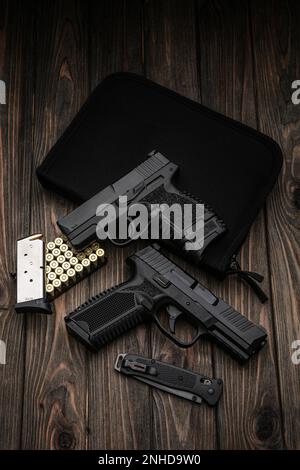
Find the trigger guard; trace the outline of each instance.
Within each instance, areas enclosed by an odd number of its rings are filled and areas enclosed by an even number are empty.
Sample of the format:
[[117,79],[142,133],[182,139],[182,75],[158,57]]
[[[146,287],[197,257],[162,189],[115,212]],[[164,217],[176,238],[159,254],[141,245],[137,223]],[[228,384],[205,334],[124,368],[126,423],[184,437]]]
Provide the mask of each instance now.
[[[154,320],[157,326],[161,332],[178,346],[183,348],[187,348],[193,346],[200,337],[206,334],[206,331],[199,326],[198,327],[197,333],[191,342],[186,342],[180,341],[172,331],[170,326],[170,332],[165,328],[162,326],[156,314],[154,314]],[[181,312],[177,314],[173,314],[174,320],[174,325],[175,327],[176,319],[183,313]],[[170,318],[169,320],[169,327],[170,325]]]

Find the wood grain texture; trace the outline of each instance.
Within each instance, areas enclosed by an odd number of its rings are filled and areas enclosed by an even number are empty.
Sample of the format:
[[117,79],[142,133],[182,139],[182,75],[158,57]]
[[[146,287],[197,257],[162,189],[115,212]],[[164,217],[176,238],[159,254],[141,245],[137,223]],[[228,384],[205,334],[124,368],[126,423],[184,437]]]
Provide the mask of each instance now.
[[[146,77],[196,100],[200,99],[197,73],[195,21],[195,12],[192,2],[170,1],[152,1],[146,3],[145,18],[145,53]],[[163,449],[174,448],[208,448],[215,447],[216,441],[215,410],[204,407],[195,406],[191,408],[189,403],[172,396],[154,390],[153,394],[154,418],[154,430],[153,443],[155,448]],[[178,366],[183,366],[208,375],[212,377],[212,358],[210,345],[201,341],[188,350],[182,350],[176,346],[155,328],[152,337],[152,356],[158,359],[170,361]],[[199,280],[199,272],[178,259],[176,261]]]
[[[152,412],[150,390],[139,383],[121,376],[112,369],[118,353],[134,352],[149,356],[149,329],[143,325],[123,336],[104,348],[96,355],[90,354],[89,359],[90,380],[89,385],[89,448],[100,448],[119,449],[130,448],[149,449],[151,444],[151,426]],[[91,20],[90,35],[92,44],[91,79],[92,89],[105,75],[123,70],[141,73],[143,69],[142,54],[142,16],[141,1],[94,2],[91,6]],[[90,279],[91,295],[102,291],[125,280],[129,275],[125,268],[125,258],[137,250],[137,244],[134,243],[125,249],[119,249],[107,243],[108,261],[107,267],[94,275]]]
[[[227,302],[246,315],[254,322],[262,324],[268,332],[269,336],[268,346],[245,366],[239,366],[216,346],[214,354],[216,367],[216,375],[224,378],[227,391],[218,410],[219,440],[221,448],[252,449],[279,448],[283,446],[281,423],[281,413],[277,386],[273,328],[272,327],[272,301],[262,305],[250,289],[235,278],[229,279],[221,285],[213,286]],[[209,107],[256,128],[257,123],[251,42],[249,27],[249,13],[246,2],[218,2],[213,2],[199,14],[199,51],[201,59],[201,82],[202,102]],[[261,213],[252,228],[249,236],[243,246],[240,256],[242,268],[258,272],[265,276],[264,289],[269,292],[269,279],[267,248],[265,233],[264,213]]]
[[[24,366],[25,323],[24,317],[15,315],[11,306],[15,301],[15,284],[8,273],[16,270],[16,240],[28,233],[30,220],[30,203],[32,160],[28,150],[30,143],[31,116],[26,113],[32,99],[32,93],[29,83],[21,79],[29,73],[32,63],[29,51],[26,47],[26,26],[30,26],[31,22],[28,15],[21,15],[19,3],[12,2],[8,5],[1,1],[0,42],[0,67],[1,79],[5,81],[7,90],[6,105],[0,105],[0,185],[1,189],[0,204],[0,225],[1,229],[0,242],[0,260],[1,266],[0,273],[0,339],[6,343],[7,349],[7,365],[0,365],[0,448],[14,449],[20,447],[20,441],[22,422]],[[28,40],[28,46],[32,45]]]
[[300,302],[300,221],[297,197],[300,185],[299,128],[300,108],[291,103],[291,83],[300,76],[299,45],[299,2],[267,2],[262,10],[260,2],[251,3],[252,20],[252,31],[255,66],[255,79],[258,84],[257,91],[259,128],[280,143],[284,153],[284,163],[278,186],[269,199],[267,209],[267,233],[270,256],[270,271],[275,329],[274,336],[276,340],[285,436],[287,447],[297,449],[300,445],[300,437],[294,426],[300,421],[299,397],[300,393],[300,368],[291,363],[292,341],[300,338],[300,324],[299,320]]
[[[24,2],[14,0],[0,2],[0,78],[8,84],[7,106],[0,105],[0,339],[7,342],[7,365],[0,365],[0,449],[202,449],[207,448],[263,449],[300,448],[299,432],[300,412],[300,368],[291,363],[291,343],[300,337],[300,248],[299,244],[300,144],[299,129],[300,107],[291,103],[291,82],[300,78],[299,32],[300,6],[296,0],[245,1],[115,0],[64,0]],[[8,273],[15,271],[16,239],[34,232],[43,232],[47,241],[57,234],[56,220],[71,210],[73,205],[40,187],[33,172],[67,126],[95,86],[107,75],[122,70],[140,73],[209,107],[261,130],[275,139],[284,150],[284,164],[279,183],[254,224],[241,252],[241,266],[265,275],[264,288],[271,299],[263,307],[246,286],[232,278],[222,283],[174,257],[176,262],[229,303],[268,330],[270,344],[245,366],[240,366],[218,347],[204,340],[185,352],[176,347],[153,326],[140,326],[102,349],[98,354],[93,354],[66,333],[63,316],[91,296],[128,278],[124,259],[143,245],[135,243],[122,250],[105,243],[109,259],[106,266],[56,300],[56,314],[50,317],[17,316],[13,311],[15,287]],[[199,406],[153,390],[145,385],[116,373],[113,366],[117,353],[134,351],[224,379],[224,395],[217,409]]]
[[[27,316],[26,353],[22,439],[22,448],[27,449],[69,449],[86,447],[86,409],[87,371],[85,353],[67,334],[63,318],[70,307],[78,304],[86,298],[87,282],[82,281],[80,288],[61,297],[55,302],[56,312],[51,316]],[[39,165],[48,151],[71,120],[88,94],[87,55],[88,38],[83,3],[69,1],[43,3],[35,6],[35,24],[32,32],[35,44],[33,57],[35,74],[29,78],[34,79],[34,100],[31,107],[34,123],[31,147],[26,151],[33,154],[34,169]],[[42,189],[32,171],[33,188],[31,202],[31,233],[42,232],[47,240],[53,240],[57,231],[56,221],[59,215],[68,212],[71,208],[69,203]]]

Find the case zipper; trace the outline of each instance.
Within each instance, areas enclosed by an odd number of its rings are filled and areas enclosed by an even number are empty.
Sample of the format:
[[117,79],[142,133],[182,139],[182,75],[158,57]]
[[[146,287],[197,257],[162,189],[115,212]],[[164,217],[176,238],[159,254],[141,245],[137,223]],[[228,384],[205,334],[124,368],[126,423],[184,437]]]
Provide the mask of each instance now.
[[234,254],[231,259],[229,267],[226,271],[226,275],[237,275],[241,279],[247,283],[253,290],[261,302],[261,303],[265,303],[268,299],[267,295],[265,293],[262,289],[258,284],[262,282],[264,278],[261,274],[252,271],[242,270],[240,265],[237,259],[237,255]]

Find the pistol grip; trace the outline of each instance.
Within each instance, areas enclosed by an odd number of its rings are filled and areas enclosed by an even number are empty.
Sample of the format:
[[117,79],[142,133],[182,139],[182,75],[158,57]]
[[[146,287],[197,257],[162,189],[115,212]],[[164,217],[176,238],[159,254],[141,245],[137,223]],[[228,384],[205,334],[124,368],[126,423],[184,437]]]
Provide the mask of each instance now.
[[150,311],[152,307],[151,299],[142,293],[138,292],[139,286],[135,286],[128,282],[105,291],[98,295],[93,297],[67,316],[65,320],[69,332],[77,337],[92,349],[97,351],[102,346],[108,343],[136,325],[145,321],[151,318]]

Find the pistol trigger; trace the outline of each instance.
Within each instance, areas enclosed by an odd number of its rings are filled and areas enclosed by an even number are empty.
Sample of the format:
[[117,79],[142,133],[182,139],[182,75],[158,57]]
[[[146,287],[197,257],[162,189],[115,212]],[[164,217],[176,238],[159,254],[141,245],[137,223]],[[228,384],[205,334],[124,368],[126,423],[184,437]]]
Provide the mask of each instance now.
[[172,305],[171,305],[166,308],[166,309],[169,315],[169,328],[172,334],[175,334],[175,328],[176,322],[178,318],[182,313],[178,308]]

